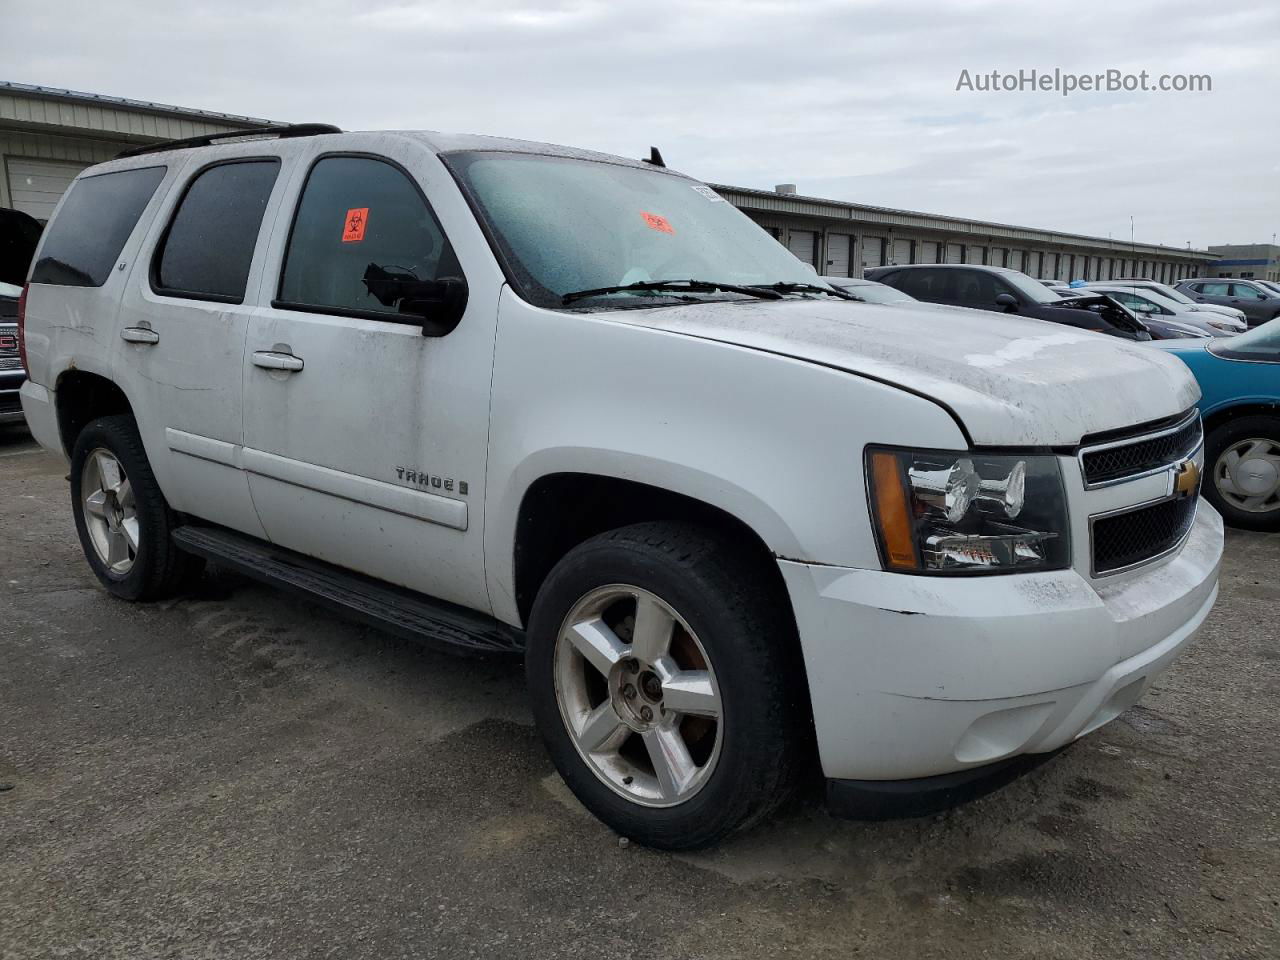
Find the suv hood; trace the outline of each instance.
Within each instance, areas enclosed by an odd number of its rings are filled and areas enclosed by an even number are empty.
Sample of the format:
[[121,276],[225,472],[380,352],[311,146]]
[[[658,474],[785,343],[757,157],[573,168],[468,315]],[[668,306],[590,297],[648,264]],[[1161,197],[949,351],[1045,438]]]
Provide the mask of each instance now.
[[799,299],[774,302],[723,302],[611,312],[610,320],[756,349],[832,367],[899,386],[945,405],[961,420],[975,444],[1001,446],[1073,446],[1087,435],[1160,419],[1186,411],[1198,401],[1199,389],[1185,366],[1170,354],[1098,333],[981,310],[943,311],[833,300]]

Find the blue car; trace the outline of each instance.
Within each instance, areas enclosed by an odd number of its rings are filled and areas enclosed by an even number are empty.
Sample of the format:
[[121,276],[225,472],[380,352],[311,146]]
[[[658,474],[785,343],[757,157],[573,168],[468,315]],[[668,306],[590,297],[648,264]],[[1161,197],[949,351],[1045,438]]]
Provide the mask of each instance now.
[[1207,340],[1173,340],[1150,344],[1178,356],[1190,368],[1202,391],[1201,411],[1205,429],[1205,473],[1201,491],[1231,525],[1257,530],[1280,531],[1280,317],[1236,337]]

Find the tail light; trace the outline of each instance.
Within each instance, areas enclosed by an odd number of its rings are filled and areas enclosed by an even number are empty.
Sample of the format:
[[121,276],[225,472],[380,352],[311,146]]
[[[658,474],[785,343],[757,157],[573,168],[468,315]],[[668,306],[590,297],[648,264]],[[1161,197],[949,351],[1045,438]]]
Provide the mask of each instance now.
[[25,284],[19,298],[17,310],[17,326],[18,346],[20,361],[23,370],[29,371],[25,343],[25,313],[29,284]]

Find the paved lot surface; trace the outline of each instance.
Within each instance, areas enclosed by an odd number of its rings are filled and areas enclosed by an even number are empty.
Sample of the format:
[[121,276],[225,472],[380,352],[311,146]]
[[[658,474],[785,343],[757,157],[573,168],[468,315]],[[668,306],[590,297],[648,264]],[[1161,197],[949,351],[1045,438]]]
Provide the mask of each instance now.
[[1197,645],[1140,705],[1104,730],[997,794],[934,819],[886,824],[832,822],[812,800],[713,853],[673,857],[621,844],[565,795],[531,727],[519,669],[424,652],[228,574],[207,574],[196,595],[158,606],[131,606],[107,598],[84,564],[69,515],[63,471],[19,430],[0,430],[0,781],[0,880],[0,957],[186,958],[613,957],[1278,957],[1280,949],[1280,536],[1231,535],[1221,601]]

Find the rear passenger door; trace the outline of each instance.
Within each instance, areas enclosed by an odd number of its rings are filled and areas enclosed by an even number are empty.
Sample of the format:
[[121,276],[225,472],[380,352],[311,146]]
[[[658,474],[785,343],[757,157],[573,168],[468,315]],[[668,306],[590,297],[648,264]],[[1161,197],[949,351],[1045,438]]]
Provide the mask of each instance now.
[[[483,515],[490,382],[501,275],[454,182],[434,154],[394,138],[380,138],[368,153],[323,153],[319,146],[282,214],[260,310],[251,321],[245,365],[245,466],[255,504],[271,541],[320,559],[474,609],[489,610],[482,551]],[[470,285],[465,312],[457,326],[443,336],[425,336],[423,320],[383,304],[365,281],[382,270],[424,281],[462,277]]]
[[118,332],[116,376],[131,399],[150,461],[163,491],[174,509],[257,536],[263,535],[238,458],[242,441],[242,388],[245,339],[251,306],[245,303],[251,280],[260,275],[263,244],[259,243],[280,177],[280,156],[225,156],[202,164],[202,151],[193,151],[183,176],[172,187],[123,296]]

